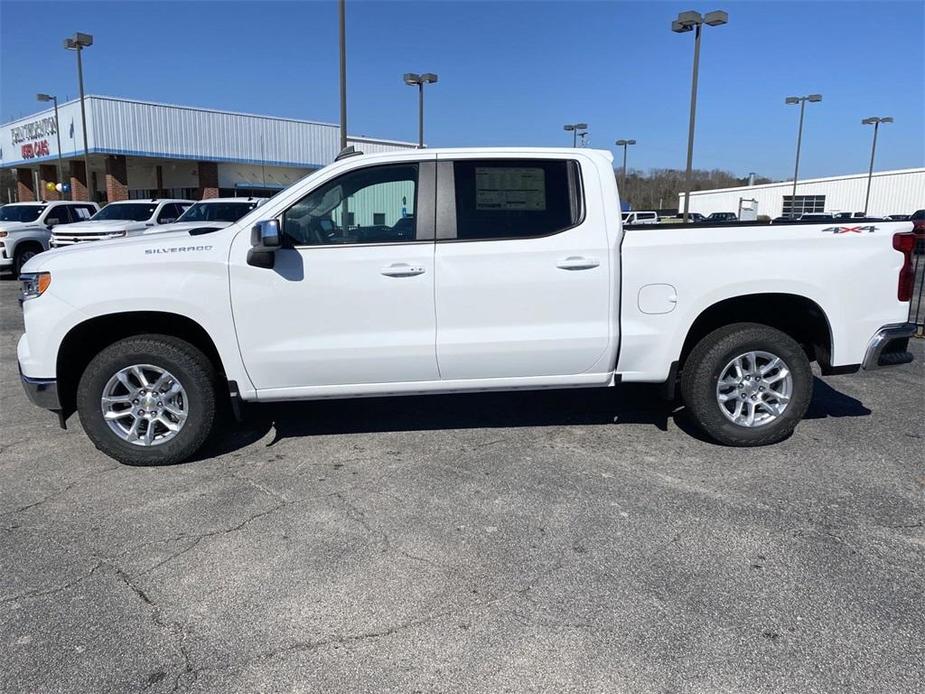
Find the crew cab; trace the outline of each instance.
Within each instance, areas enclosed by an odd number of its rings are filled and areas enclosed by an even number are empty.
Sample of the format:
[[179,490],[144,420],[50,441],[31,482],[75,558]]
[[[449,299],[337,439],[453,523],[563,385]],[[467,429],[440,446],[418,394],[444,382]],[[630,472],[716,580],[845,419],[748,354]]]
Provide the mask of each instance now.
[[159,231],[158,226],[174,223],[194,202],[190,200],[162,199],[116,201],[108,204],[86,221],[59,225],[53,232],[50,245],[53,249],[82,242],[115,239]]
[[53,227],[88,219],[99,210],[98,204],[90,202],[55,201],[31,202],[9,203],[0,207],[0,271],[11,271],[14,277],[18,276],[22,267],[31,257],[48,249]]
[[259,402],[497,390],[604,387],[627,381],[656,384],[673,400],[677,389],[692,421],[717,442],[737,446],[769,445],[790,435],[812,398],[814,360],[827,375],[909,361],[912,223],[770,225],[758,223],[623,226],[611,155],[591,149],[425,149],[338,158],[221,230],[168,232],[49,251],[26,263],[22,296],[25,330],[17,349],[24,388],[34,403],[57,412],[63,423],[74,410],[95,446],[113,458],[135,466],[173,463],[190,457],[211,434],[220,400]]
[[189,231],[195,229],[201,232],[225,228],[238,220],[259,205],[265,202],[268,198],[246,197],[238,198],[214,198],[202,200],[190,206],[175,222],[161,226],[157,231]]

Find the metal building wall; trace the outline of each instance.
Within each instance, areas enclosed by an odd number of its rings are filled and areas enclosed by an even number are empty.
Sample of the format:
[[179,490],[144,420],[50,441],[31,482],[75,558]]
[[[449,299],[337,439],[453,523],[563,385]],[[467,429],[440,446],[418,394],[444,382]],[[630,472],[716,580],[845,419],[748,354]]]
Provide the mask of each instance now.
[[[875,172],[873,176],[868,213],[873,216],[883,216],[893,214],[910,214],[916,210],[925,208],[925,168]],[[691,194],[690,211],[705,214],[716,212],[737,212],[740,198],[758,199],[758,214],[776,217],[782,214],[783,197],[792,194],[792,181],[755,186],[696,192]],[[797,196],[808,195],[826,195],[825,212],[863,212],[867,183],[867,173],[855,175],[798,181]],[[683,193],[679,198],[679,207],[683,207]]]
[[172,106],[94,96],[89,99],[95,150],[107,153],[216,161],[232,161],[297,166],[320,166],[334,159],[338,149],[338,126],[260,116],[221,112],[181,106]]

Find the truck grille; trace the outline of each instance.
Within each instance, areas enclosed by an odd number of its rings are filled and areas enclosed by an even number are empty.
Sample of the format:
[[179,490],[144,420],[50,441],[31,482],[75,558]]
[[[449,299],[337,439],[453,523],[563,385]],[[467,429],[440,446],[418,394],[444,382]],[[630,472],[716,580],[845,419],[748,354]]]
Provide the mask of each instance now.
[[121,238],[126,235],[121,232],[116,233],[94,234],[68,235],[53,235],[50,242],[52,248],[62,247],[84,242],[106,240],[116,238]]

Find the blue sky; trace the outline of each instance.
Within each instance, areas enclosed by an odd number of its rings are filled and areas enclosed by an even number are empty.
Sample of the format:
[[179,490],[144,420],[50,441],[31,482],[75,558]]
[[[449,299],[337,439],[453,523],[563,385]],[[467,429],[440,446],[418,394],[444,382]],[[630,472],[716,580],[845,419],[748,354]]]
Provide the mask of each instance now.
[[[640,143],[629,151],[631,168],[684,167],[693,37],[670,32],[670,19],[691,5],[671,2],[397,2],[348,0],[349,132],[405,140],[416,140],[416,94],[400,80],[406,71],[437,72],[441,81],[427,90],[427,141],[431,146],[570,145],[564,122],[589,122],[591,146],[612,149],[615,138],[634,138]],[[777,179],[791,176],[799,107],[784,106],[785,96],[821,92],[825,100],[808,105],[800,177],[823,176],[867,170],[871,133],[859,120],[870,115],[892,115],[897,121],[880,129],[877,169],[925,165],[925,64],[922,54],[925,2],[721,2],[698,10],[727,9],[731,23],[704,29],[694,166],[725,169],[744,175],[751,170]],[[337,13],[335,0],[312,2],[15,2],[0,0],[0,122],[39,110],[33,96],[39,90],[73,97],[77,92],[74,55],[61,47],[62,39],[76,31],[93,33],[96,43],[84,53],[87,91],[91,93],[336,122],[338,118]]]

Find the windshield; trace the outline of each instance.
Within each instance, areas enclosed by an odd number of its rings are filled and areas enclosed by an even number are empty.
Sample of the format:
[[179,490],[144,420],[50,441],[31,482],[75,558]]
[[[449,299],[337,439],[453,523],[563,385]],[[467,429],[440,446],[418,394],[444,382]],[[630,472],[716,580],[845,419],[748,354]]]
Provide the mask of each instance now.
[[0,221],[31,222],[36,220],[45,208],[45,205],[5,205],[0,208]]
[[91,218],[92,221],[105,220],[116,220],[147,221],[153,214],[157,205],[150,203],[119,203],[117,204],[110,204],[106,206]]
[[259,204],[255,201],[243,201],[241,202],[199,202],[190,207],[184,214],[179,217],[178,222],[235,222]]

